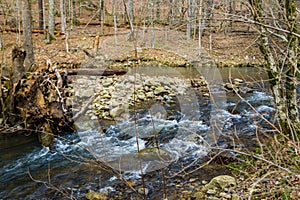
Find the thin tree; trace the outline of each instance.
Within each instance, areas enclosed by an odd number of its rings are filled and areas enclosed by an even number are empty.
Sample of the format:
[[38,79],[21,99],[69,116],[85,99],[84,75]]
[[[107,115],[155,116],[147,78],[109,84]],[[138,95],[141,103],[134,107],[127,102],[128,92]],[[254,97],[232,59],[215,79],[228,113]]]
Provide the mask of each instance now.
[[61,25],[61,29],[62,33],[65,33],[66,31],[66,21],[65,6],[65,0],[60,0],[60,11]]
[[76,0],[72,0],[71,4],[72,6],[71,5],[72,9],[71,8],[72,12],[71,17],[72,25],[76,26],[77,25],[78,25],[77,19],[76,4]]
[[234,0],[230,0],[229,5],[230,19],[230,28],[233,29],[233,28],[234,22],[233,24],[234,20],[233,20],[236,10],[236,1]]
[[34,52],[33,48],[32,31],[32,19],[31,8],[31,4],[30,0],[23,0],[23,8],[22,17],[23,27],[24,43],[23,45],[26,53],[25,64],[25,72],[29,71],[31,67],[34,63]]
[[199,12],[198,25],[198,59],[201,59],[202,54],[200,53],[202,53],[201,48],[202,50],[202,30],[201,32],[202,24],[202,14],[203,0],[200,0],[199,5],[199,10],[198,8]]
[[[277,4],[277,10],[282,10],[286,13],[279,20],[283,22],[280,27],[273,27],[274,30],[270,30],[270,24],[275,25],[273,24],[279,25],[279,23],[274,23],[274,20],[278,21],[279,15],[278,13],[275,17],[272,12],[273,18],[268,16],[266,7],[270,7],[270,3],[266,5],[262,0],[249,0],[249,5],[251,6],[253,18],[259,30],[260,38],[260,49],[265,59],[265,67],[268,73],[269,79],[269,84],[273,94],[275,106],[277,109],[279,119],[279,123],[281,130],[294,140],[299,138],[299,113],[297,107],[296,93],[297,79],[297,71],[298,37],[294,34],[298,34],[298,15],[295,0],[285,0],[284,4]],[[273,37],[281,40],[280,43],[284,48],[278,49],[274,48],[272,41]],[[278,33],[273,33],[275,29]]]
[[156,20],[157,22],[161,21],[160,17],[161,19],[161,13],[160,9],[161,5],[161,1],[160,0],[156,0],[155,4],[156,8]]
[[187,22],[186,39],[189,40],[190,40],[191,34],[191,26],[192,28],[191,23],[191,14],[192,10],[191,5],[191,0],[188,0],[188,3],[187,7],[188,5],[187,14]]
[[133,0],[129,0],[128,3],[128,10],[129,22],[130,20],[133,24],[134,20],[134,4]]
[[116,0],[113,0],[113,15],[114,29],[114,35],[115,43],[117,43],[117,34],[116,36],[117,32],[117,11],[116,4]]
[[42,30],[44,29],[44,10],[43,5],[44,7],[43,2],[43,0],[38,0],[39,17],[39,22],[38,20],[39,24],[39,29]]
[[133,19],[134,21],[133,6],[133,0],[129,0],[129,7],[128,9],[125,1],[126,0],[123,0],[123,1],[125,12],[126,15],[130,25],[130,28],[131,32],[130,30],[129,40],[132,40],[134,37],[134,23]]
[[104,30],[105,16],[105,4],[104,0],[99,0],[99,19],[101,23],[101,34],[104,34]]
[[49,18],[48,25],[48,40],[50,43],[53,38],[54,40],[54,36],[55,22],[55,15],[54,17],[55,9],[55,0],[49,0],[49,13],[48,20]]
[[99,21],[103,21],[104,19],[104,13],[102,12],[105,12],[104,4],[104,0],[99,0],[99,9],[98,10],[99,14],[98,18],[99,16]]

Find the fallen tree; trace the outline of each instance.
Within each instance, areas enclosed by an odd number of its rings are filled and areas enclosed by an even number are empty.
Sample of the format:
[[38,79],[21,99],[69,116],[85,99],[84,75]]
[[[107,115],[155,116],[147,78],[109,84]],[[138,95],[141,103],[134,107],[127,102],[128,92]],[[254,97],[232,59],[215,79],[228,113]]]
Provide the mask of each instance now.
[[[23,31],[23,29],[14,28],[8,27],[4,27],[0,29],[2,30],[1,31],[13,32],[18,33],[18,32],[22,33]],[[34,29],[33,28],[32,33],[36,33],[43,34],[47,32],[47,30],[44,30]],[[54,31],[54,34],[57,35],[64,35],[64,33],[60,31]]]
[[[50,63],[46,69],[42,72],[25,72],[23,65],[26,54],[21,48],[14,48],[12,55],[13,55],[13,63],[9,79],[1,77],[1,83],[3,87],[1,89],[1,102],[5,102],[1,106],[1,111],[2,127],[0,127],[0,134],[9,134],[22,131],[38,133],[41,144],[45,146],[51,146],[55,136],[63,133],[76,131],[73,124],[75,120],[86,112],[85,106],[77,113],[72,113],[72,104],[71,106],[66,103],[66,97],[70,96],[68,85],[68,76],[80,75],[97,76],[123,75],[127,72],[124,70],[111,70],[89,69],[64,69]],[[94,100],[91,98],[90,103]]]
[[83,68],[80,68],[76,69],[66,69],[67,75],[82,75],[99,76],[104,76],[119,75],[123,75],[127,73],[127,71],[125,70],[107,70],[97,69]]

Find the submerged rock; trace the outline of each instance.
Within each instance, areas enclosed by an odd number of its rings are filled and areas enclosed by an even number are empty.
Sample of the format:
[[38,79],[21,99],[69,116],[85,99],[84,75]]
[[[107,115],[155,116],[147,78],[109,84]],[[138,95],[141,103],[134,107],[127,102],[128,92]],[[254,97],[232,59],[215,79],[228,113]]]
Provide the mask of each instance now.
[[94,95],[94,89],[92,88],[87,88],[87,89],[83,91],[81,96],[84,98],[88,98]]
[[144,172],[148,172],[160,169],[165,167],[170,164],[172,160],[171,155],[170,157],[169,153],[162,149],[154,148],[145,148],[136,153],[134,153],[124,154],[114,160],[109,162],[110,165],[114,168],[121,171],[134,171],[141,170],[141,166]]
[[146,195],[147,196],[149,192],[149,189],[141,187],[142,188],[138,188],[138,193],[143,194],[141,195]]
[[110,110],[110,113],[109,111],[110,116],[114,118],[120,115],[125,112],[128,108],[130,106],[127,104],[123,104],[125,105],[121,105]]

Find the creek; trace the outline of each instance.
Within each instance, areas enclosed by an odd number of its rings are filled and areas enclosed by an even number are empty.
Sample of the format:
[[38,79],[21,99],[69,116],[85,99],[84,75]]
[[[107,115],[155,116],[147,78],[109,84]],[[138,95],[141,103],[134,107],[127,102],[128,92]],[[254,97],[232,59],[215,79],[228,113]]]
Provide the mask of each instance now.
[[[260,68],[229,68],[213,69],[209,67],[203,67],[195,70],[180,68],[168,73],[162,70],[145,69],[148,75],[159,76],[160,73],[175,79],[179,76],[186,79],[204,76],[209,84],[211,94],[211,98],[203,98],[196,90],[191,88],[181,97],[176,96],[177,100],[174,104],[158,103],[128,111],[126,120],[117,119],[113,122],[106,121],[95,123],[93,127],[84,130],[80,130],[76,133],[62,135],[55,139],[55,143],[52,148],[43,147],[39,144],[36,134],[26,135],[26,133],[12,136],[0,134],[0,199],[54,199],[69,198],[84,199],[86,193],[90,190],[117,193],[122,182],[115,176],[100,170],[98,166],[93,164],[97,159],[107,163],[113,168],[122,172],[125,178],[134,182],[141,182],[141,174],[151,174],[151,181],[145,183],[150,195],[161,190],[161,174],[154,171],[165,167],[169,176],[181,171],[184,166],[192,167],[202,162],[210,150],[208,146],[216,142],[218,145],[226,147],[226,142],[221,139],[215,141],[211,139],[236,134],[241,137],[255,135],[258,128],[268,128],[259,115],[271,120],[274,112],[272,105],[272,98],[267,91],[267,87],[262,80],[266,79],[265,73]],[[255,107],[256,112],[245,102],[231,91],[225,90],[222,84],[237,78],[244,80],[245,85],[252,88],[251,92],[241,92],[241,96]],[[169,178],[168,183],[170,187],[176,180]],[[210,176],[204,173],[200,179],[205,179]],[[124,193],[132,194],[128,188]],[[78,120],[78,126],[85,122]],[[159,150],[154,149],[158,144]]]

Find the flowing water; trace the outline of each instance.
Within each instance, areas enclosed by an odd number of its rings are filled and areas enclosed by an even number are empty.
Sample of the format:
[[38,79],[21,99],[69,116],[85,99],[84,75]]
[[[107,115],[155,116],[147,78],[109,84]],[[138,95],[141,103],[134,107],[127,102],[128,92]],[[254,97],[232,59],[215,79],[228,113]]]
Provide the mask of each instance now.
[[[97,125],[92,129],[80,131],[76,133],[63,135],[55,140],[55,145],[51,148],[41,147],[35,135],[0,136],[0,199],[42,199],[83,198],[89,190],[106,191],[115,191],[120,180],[114,176],[99,169],[97,165],[93,165],[94,161],[104,162],[117,171],[122,171],[126,179],[135,180],[140,180],[141,174],[148,173],[167,166],[170,174],[180,171],[183,166],[199,162],[210,152],[208,147],[212,142],[211,130],[215,128],[214,133],[219,132],[214,137],[236,133],[242,136],[255,134],[258,124],[267,127],[258,114],[262,114],[266,118],[271,120],[271,116],[274,111],[271,104],[272,99],[269,94],[265,92],[263,80],[265,76],[258,68],[248,68],[218,69],[219,74],[217,77],[209,73],[212,68],[203,68],[201,72],[210,78],[209,82],[212,94],[221,94],[222,99],[218,95],[212,95],[214,101],[203,98],[197,95],[191,99],[192,94],[179,98],[180,109],[176,106],[156,104],[151,107],[151,116],[148,109],[138,109],[135,113],[131,111],[128,120],[101,127]],[[231,92],[225,94],[225,89],[220,90],[220,81],[225,82],[229,78],[241,78],[254,84],[256,89],[250,93],[242,94],[243,98],[255,107],[257,111],[253,111],[249,105]],[[197,72],[181,67],[180,74],[188,78]],[[197,105],[192,105],[196,102],[192,99],[196,98]],[[215,131],[221,127],[222,131]],[[217,99],[223,100],[218,103]],[[175,163],[179,163],[176,167]]]

